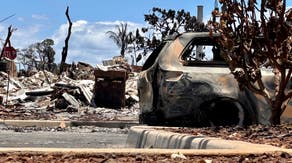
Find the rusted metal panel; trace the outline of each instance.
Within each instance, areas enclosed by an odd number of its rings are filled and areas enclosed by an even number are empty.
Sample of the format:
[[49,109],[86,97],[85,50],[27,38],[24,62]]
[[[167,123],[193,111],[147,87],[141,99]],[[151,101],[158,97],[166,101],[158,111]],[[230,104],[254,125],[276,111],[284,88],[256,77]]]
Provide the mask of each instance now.
[[[152,82],[152,76],[151,76],[145,72],[147,71],[142,71],[139,75],[139,79],[137,82],[137,84],[139,92],[139,105],[141,109],[141,112],[149,112],[153,111],[153,95],[154,97]],[[149,71],[146,72],[150,73],[149,72]],[[154,71],[153,69],[152,72]]]
[[[206,72],[203,71],[199,72],[187,72],[183,73],[176,78],[167,79],[165,76],[169,76],[163,71],[159,76],[161,76],[159,83],[160,83],[159,90],[160,88],[159,94],[161,103],[160,104],[160,109],[165,110],[165,116],[169,118],[186,115],[186,113],[194,113],[196,110],[193,108],[199,108],[202,103],[206,102],[218,97],[228,97],[238,99],[238,94],[239,90],[237,85],[235,81],[233,80],[231,75],[223,74],[217,74],[213,72]],[[222,78],[225,78],[222,83]],[[173,72],[167,72],[167,73],[168,74]],[[178,74],[175,71],[174,74]],[[229,83],[226,82],[233,81]],[[218,79],[221,78],[221,81]]]
[[2,61],[0,61],[0,71],[7,72],[7,63]]
[[0,71],[2,71],[8,73],[10,73],[8,74],[12,77],[17,77],[17,70],[16,65],[14,61],[1,61],[0,64]]
[[[158,57],[148,69],[141,72],[139,76],[138,85],[140,100],[141,113],[146,113],[157,112],[162,113],[164,118],[167,119],[190,116],[194,118],[196,114],[200,114],[200,110],[203,105],[217,99],[228,98],[235,105],[241,104],[244,108],[246,112],[250,113],[250,119],[255,122],[267,123],[270,112],[268,105],[263,98],[260,97],[247,90],[241,90],[226,64],[213,60],[206,62],[202,65],[203,60],[198,62],[196,61],[192,62],[184,59],[183,56],[191,46],[189,45],[202,46],[205,44],[196,44],[197,42],[206,43],[214,48],[216,39],[210,38],[208,33],[185,33],[174,40],[167,42],[159,53]],[[262,74],[266,85],[272,89],[272,73],[263,69]],[[216,51],[212,49],[210,54],[214,56]],[[193,64],[185,64],[185,62],[189,62]],[[225,108],[221,108],[223,113]],[[239,118],[243,115],[238,114]],[[238,111],[243,111],[239,109]]]
[[125,71],[119,71],[113,70],[105,71],[97,69],[96,71],[95,69],[95,75],[94,96],[94,101],[97,107],[98,107],[120,108],[125,106],[125,83],[128,77],[127,72]]
[[133,72],[141,72],[142,68],[142,66],[131,65],[131,68]]
[[127,78],[127,72],[125,71],[111,70],[105,71],[97,69],[97,70],[94,71],[96,80],[98,78],[102,78],[106,80],[114,80],[125,81]]

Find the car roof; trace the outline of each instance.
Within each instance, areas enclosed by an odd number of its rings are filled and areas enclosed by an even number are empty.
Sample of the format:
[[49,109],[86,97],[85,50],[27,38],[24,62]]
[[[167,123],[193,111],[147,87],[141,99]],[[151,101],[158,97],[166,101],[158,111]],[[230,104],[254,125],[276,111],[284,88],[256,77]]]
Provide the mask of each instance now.
[[197,37],[201,38],[204,37],[219,37],[220,34],[218,33],[212,33],[212,36],[210,32],[187,32],[185,33],[184,33],[180,36],[183,37],[188,37],[192,38]]
[[212,33],[212,36],[210,32],[186,32],[179,34],[175,34],[167,36],[164,40],[165,41],[169,41],[174,40],[178,37],[182,37],[186,39],[191,38],[200,37],[198,38],[209,37],[218,37],[221,35],[218,33]]

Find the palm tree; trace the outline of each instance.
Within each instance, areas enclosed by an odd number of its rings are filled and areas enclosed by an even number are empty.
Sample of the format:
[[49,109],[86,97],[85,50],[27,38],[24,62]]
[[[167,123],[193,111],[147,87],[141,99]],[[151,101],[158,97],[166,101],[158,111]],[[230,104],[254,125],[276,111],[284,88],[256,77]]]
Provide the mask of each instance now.
[[121,23],[120,25],[116,25],[117,32],[116,30],[116,32],[112,31],[108,31],[105,33],[109,35],[109,39],[110,37],[116,44],[120,49],[121,50],[120,53],[123,58],[125,56],[125,52],[128,46],[129,40],[129,33],[127,31],[127,25],[128,27],[127,23]]

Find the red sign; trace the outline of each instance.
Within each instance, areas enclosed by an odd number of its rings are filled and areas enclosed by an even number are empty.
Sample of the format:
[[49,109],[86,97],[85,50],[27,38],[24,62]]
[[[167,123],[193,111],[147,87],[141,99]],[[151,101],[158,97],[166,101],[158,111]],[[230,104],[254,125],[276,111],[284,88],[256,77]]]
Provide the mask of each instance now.
[[11,60],[14,60],[15,59],[17,55],[15,54],[17,53],[15,49],[12,47],[4,47],[3,54],[2,58],[3,57],[5,57]]

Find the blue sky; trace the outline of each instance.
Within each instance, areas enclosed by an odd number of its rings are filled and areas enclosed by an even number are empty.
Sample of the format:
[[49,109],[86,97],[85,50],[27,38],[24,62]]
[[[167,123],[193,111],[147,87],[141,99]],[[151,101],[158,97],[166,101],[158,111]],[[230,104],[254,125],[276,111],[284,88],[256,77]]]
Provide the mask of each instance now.
[[[0,20],[15,13],[12,18],[0,23],[0,37],[2,40],[6,37],[8,25],[12,25],[16,29],[11,38],[12,45],[16,48],[25,48],[32,43],[39,42],[47,38],[51,38],[55,41],[56,61],[58,64],[60,62],[61,50],[64,45],[64,41],[67,33],[67,20],[65,14],[66,7],[69,6],[69,12],[73,25],[71,38],[69,42],[69,48],[67,60],[68,63],[81,61],[89,63],[93,65],[100,64],[102,60],[111,58],[119,54],[119,49],[108,37],[105,33],[110,30],[114,30],[116,25],[122,22],[128,22],[130,29],[134,30],[138,27],[145,26],[144,18],[144,14],[148,14],[153,7],[158,7],[166,9],[174,9],[176,10],[183,9],[190,12],[192,16],[197,14],[197,5],[204,5],[204,20],[210,19],[210,13],[214,6],[214,0],[11,0],[1,1],[1,9]],[[292,0],[287,0],[287,6],[292,6]]]

